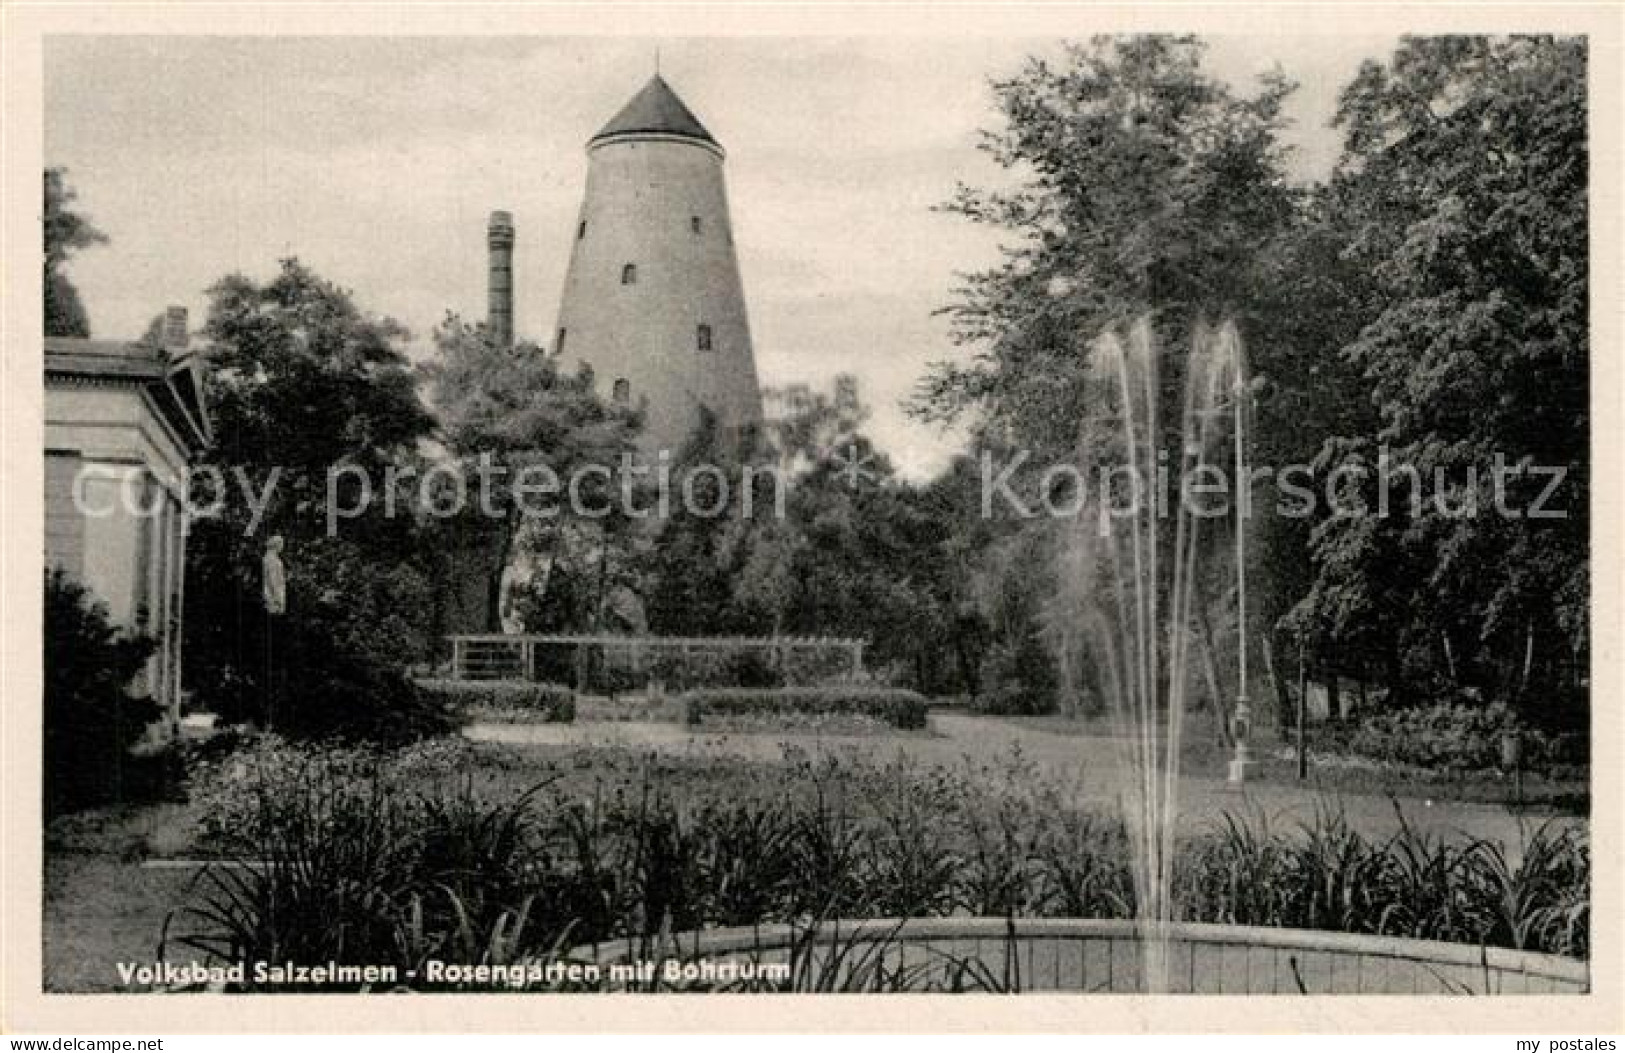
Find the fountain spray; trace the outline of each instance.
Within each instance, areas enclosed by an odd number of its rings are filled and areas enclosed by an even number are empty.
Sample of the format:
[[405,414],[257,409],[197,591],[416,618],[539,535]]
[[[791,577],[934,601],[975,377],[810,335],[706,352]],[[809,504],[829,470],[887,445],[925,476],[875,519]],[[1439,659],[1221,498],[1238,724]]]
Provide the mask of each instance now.
[[[1159,485],[1162,443],[1160,358],[1149,319],[1140,318],[1123,338],[1109,331],[1090,345],[1088,370],[1096,412],[1081,424],[1078,454],[1084,474],[1112,479],[1081,505],[1059,549],[1062,588],[1071,593],[1069,607],[1081,614],[1082,643],[1117,723],[1116,737],[1129,778],[1122,802],[1131,849],[1146,991],[1168,990],[1168,934],[1175,917],[1172,893],[1179,783],[1179,758],[1189,690],[1194,604],[1199,602],[1203,525],[1215,512],[1194,503],[1193,483],[1228,467],[1224,439],[1234,439],[1236,468],[1242,468],[1241,432],[1223,419],[1231,415],[1241,424],[1245,386],[1241,343],[1234,325],[1196,327],[1187,361],[1177,463],[1178,499],[1170,510]],[[1239,573],[1245,546],[1239,507],[1235,543]]]

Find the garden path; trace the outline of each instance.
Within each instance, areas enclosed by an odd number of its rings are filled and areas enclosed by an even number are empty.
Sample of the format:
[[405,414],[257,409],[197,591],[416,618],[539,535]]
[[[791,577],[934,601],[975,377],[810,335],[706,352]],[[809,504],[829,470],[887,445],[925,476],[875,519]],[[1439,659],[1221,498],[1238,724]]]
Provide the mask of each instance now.
[[[470,739],[513,745],[614,746],[656,750],[695,757],[734,756],[763,761],[780,760],[787,745],[815,752],[851,752],[882,761],[901,753],[926,764],[1001,764],[1019,749],[1021,756],[1041,766],[1083,806],[1115,807],[1130,778],[1112,738],[1102,735],[1063,734],[978,715],[937,711],[931,714],[932,735],[813,736],[804,734],[756,732],[746,734],[693,731],[679,724],[646,722],[590,722],[574,724],[476,724],[464,730]],[[1312,785],[1251,783],[1238,792],[1221,779],[1185,774],[1181,780],[1181,822],[1193,830],[1204,829],[1227,812],[1261,812],[1279,829],[1310,819],[1317,805],[1339,804],[1352,825],[1370,837],[1384,837],[1399,829],[1393,799],[1385,795],[1347,792],[1326,793]],[[1413,826],[1432,835],[1497,841],[1515,853],[1525,830],[1532,832],[1546,817],[1514,814],[1506,806],[1399,796],[1398,803]]]

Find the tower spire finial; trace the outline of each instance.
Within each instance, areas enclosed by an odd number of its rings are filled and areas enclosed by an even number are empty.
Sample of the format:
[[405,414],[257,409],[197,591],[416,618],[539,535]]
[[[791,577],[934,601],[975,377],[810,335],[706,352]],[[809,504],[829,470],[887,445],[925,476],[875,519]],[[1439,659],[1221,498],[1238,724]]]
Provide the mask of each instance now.
[[660,49],[657,45],[654,50],[654,73],[658,76],[660,72]]

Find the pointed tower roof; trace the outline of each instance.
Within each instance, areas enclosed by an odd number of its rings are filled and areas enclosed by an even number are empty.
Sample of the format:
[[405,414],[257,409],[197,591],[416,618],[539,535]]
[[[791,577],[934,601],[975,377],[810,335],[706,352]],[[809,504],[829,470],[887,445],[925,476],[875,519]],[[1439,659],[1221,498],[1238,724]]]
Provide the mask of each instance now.
[[657,134],[678,136],[697,140],[721,148],[719,144],[660,75],[656,74],[590,141],[588,145],[610,137],[638,134]]

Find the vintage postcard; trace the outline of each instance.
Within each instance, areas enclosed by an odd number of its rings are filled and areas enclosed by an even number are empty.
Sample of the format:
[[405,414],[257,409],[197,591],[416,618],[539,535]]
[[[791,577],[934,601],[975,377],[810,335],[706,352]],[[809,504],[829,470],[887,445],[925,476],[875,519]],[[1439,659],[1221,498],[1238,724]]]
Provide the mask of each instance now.
[[1607,514],[1619,437],[1619,7],[1144,6],[139,7],[15,4],[5,16],[6,469],[4,1027],[35,1032],[636,1029],[865,1030],[946,1029],[1619,1032],[1621,1017],[1618,545]]

